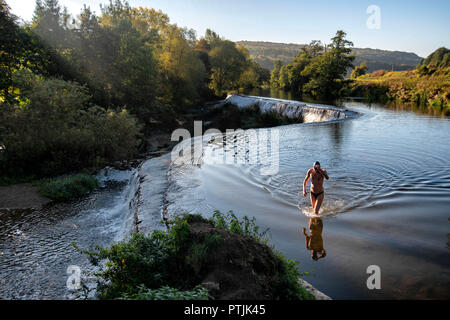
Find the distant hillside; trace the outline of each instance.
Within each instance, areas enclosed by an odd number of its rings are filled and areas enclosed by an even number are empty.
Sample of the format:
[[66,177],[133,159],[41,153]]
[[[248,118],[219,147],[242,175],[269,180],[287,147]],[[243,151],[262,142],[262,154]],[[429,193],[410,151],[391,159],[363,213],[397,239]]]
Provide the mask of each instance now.
[[[422,58],[413,53],[397,51],[391,51],[366,48],[354,48],[353,51],[356,56],[354,63],[356,66],[366,60],[370,72],[381,69],[399,71],[412,69],[422,62]],[[290,63],[304,45],[298,44],[291,44],[255,41],[240,41],[239,43],[248,49],[252,58],[264,68],[272,71],[274,61],[278,59],[285,64]]]
[[422,61],[421,65],[424,65],[428,67],[434,67],[443,68],[450,67],[450,50],[444,47],[441,47],[428,56],[427,58]]

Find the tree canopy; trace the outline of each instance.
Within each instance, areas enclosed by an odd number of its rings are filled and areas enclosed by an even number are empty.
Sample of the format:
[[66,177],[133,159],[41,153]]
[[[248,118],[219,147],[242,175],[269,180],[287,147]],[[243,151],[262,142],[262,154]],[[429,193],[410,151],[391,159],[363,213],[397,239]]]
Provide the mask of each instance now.
[[345,39],[346,33],[340,29],[331,40],[330,44],[326,46],[319,41],[312,41],[308,46],[302,47],[300,52],[294,59],[292,64],[281,66],[281,62],[277,62],[272,73],[271,80],[271,85],[283,89],[290,90],[317,98],[332,98],[338,96],[339,91],[342,87],[342,82],[347,72],[348,68],[353,67],[352,61],[355,59],[351,54],[353,43]]

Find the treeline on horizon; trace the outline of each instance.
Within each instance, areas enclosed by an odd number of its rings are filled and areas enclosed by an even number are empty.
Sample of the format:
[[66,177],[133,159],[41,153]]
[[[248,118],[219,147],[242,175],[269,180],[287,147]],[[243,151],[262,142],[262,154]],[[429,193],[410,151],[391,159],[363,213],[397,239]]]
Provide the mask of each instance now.
[[259,86],[269,81],[270,73],[251,60],[247,49],[221,37],[211,30],[198,40],[194,31],[170,23],[169,17],[161,11],[140,7],[134,8],[124,1],[116,0],[102,6],[100,15],[95,15],[87,5],[76,18],[72,16],[54,0],[37,0],[32,22],[20,25],[4,0],[0,0],[1,37],[0,84],[0,175],[55,175],[90,167],[98,167],[110,162],[134,157],[144,139],[155,130],[173,130],[178,124],[176,117],[188,109],[205,101],[223,97],[228,91]]
[[[355,55],[354,64],[359,65],[365,61],[369,71],[370,72],[382,69],[386,70],[399,71],[412,69],[416,67],[423,59],[414,53],[408,52],[383,50],[379,49],[363,48],[357,48],[353,47],[351,55]],[[307,46],[307,44],[278,43],[259,41],[239,41],[238,43],[244,46],[249,50],[251,57],[263,67],[269,70],[273,69],[275,60],[279,60],[284,64],[290,64],[295,56],[300,52],[301,48]],[[351,75],[348,72],[347,76]]]
[[276,60],[271,74],[270,87],[293,93],[303,98],[312,98],[316,100],[331,101],[336,98],[343,97],[363,97],[372,102],[395,102],[406,103],[421,107],[433,107],[430,113],[437,114],[450,115],[450,50],[444,47],[438,48],[413,69],[402,71],[395,71],[377,70],[370,73],[368,65],[364,60],[360,65],[353,66],[355,55],[351,54],[353,43],[345,39],[346,33],[339,30],[331,40],[331,44],[324,44],[319,41],[313,41],[308,45],[301,47],[299,53],[293,58],[292,63],[283,64],[281,60]]

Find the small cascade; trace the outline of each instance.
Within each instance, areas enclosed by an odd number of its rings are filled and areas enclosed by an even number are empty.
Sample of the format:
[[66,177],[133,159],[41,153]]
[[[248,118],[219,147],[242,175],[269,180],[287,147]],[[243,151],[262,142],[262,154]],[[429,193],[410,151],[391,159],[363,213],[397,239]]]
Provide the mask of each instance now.
[[167,188],[169,183],[167,174],[170,164],[170,153],[159,157],[151,158],[142,163],[138,169],[138,171],[132,182],[136,186],[133,187],[134,195],[129,203],[129,215],[125,229],[128,233],[137,232],[147,234],[156,229],[162,229],[165,227],[160,223],[163,219],[163,214]]
[[[213,134],[205,136],[199,136],[184,140],[177,145],[171,153],[155,158],[151,158],[142,163],[131,183],[136,185],[130,189],[135,193],[129,203],[129,215],[125,228],[129,233],[134,232],[148,233],[155,229],[163,229],[162,220],[186,213],[212,212],[213,208],[205,200],[204,190],[200,188],[201,180],[198,176],[199,172],[197,169],[203,165],[206,149],[223,148],[223,153],[231,152],[235,145],[226,143],[227,138],[226,134],[216,142]],[[239,108],[246,108],[257,105],[263,113],[270,112],[276,112],[284,116],[295,119],[302,119],[302,122],[321,122],[341,120],[358,117],[359,113],[335,107],[309,104],[303,102],[250,96],[230,95],[220,105],[228,103],[235,105]],[[236,137],[236,141],[242,142],[242,136]],[[182,150],[192,150],[186,153]]]
[[278,99],[253,96],[229,95],[224,101],[224,103],[229,103],[243,109],[253,106],[258,106],[262,113],[267,113],[274,112],[292,119],[301,119],[304,123],[342,120],[352,118],[359,116],[358,112],[351,111],[347,109],[341,109],[334,107],[323,105],[311,104],[298,101]]

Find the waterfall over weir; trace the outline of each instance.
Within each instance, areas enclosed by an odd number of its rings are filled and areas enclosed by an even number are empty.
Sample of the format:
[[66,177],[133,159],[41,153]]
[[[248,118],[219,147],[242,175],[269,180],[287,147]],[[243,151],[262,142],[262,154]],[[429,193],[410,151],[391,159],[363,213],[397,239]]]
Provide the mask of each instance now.
[[324,105],[311,104],[298,101],[278,99],[253,96],[230,95],[221,103],[228,103],[237,106],[238,108],[243,109],[253,106],[258,106],[261,112],[264,113],[274,112],[292,119],[303,119],[303,123],[341,120],[358,117],[356,116],[360,115],[356,112]]

